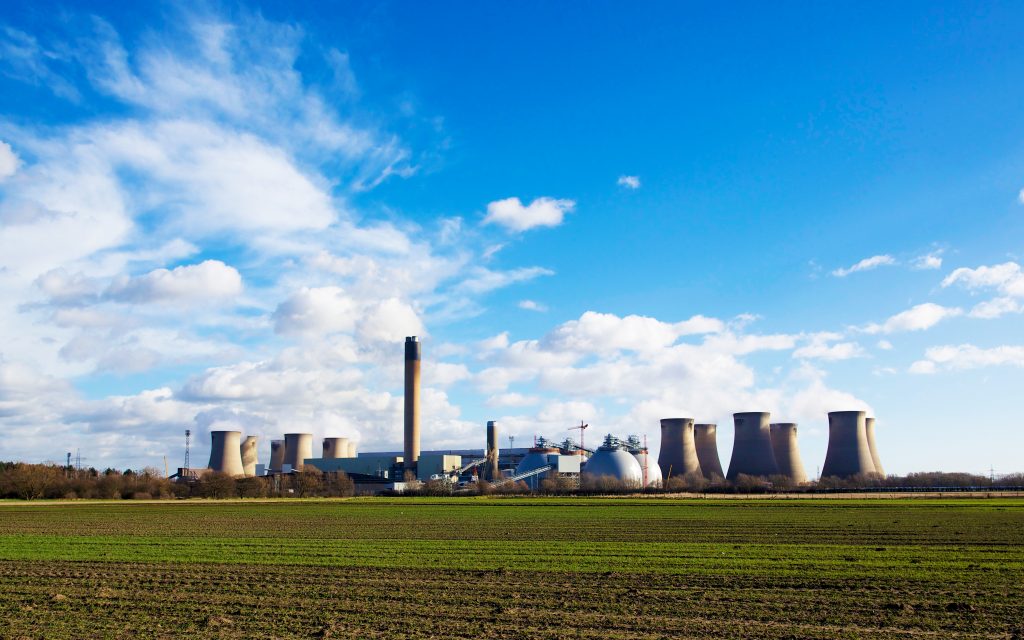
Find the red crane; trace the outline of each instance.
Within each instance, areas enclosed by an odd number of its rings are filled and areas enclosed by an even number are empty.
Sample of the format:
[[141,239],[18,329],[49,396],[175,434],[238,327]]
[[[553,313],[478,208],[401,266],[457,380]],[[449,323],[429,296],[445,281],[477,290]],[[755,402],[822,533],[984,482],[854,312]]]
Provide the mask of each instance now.
[[580,430],[580,448],[585,450],[584,447],[585,443],[584,442],[584,435],[585,429],[589,427],[589,425],[584,423],[581,419],[581,425],[569,428],[569,430]]

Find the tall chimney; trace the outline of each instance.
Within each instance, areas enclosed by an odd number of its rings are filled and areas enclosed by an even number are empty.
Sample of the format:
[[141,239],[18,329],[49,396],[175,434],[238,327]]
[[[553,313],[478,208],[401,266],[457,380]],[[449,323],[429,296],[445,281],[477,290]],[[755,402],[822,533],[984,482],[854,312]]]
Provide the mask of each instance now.
[[487,421],[487,445],[486,456],[488,460],[487,468],[488,472],[488,480],[494,481],[500,477],[499,464],[499,451],[498,428],[496,421]]
[[407,469],[411,469],[418,460],[420,449],[420,418],[419,413],[421,352],[420,344],[415,336],[406,337],[405,348],[404,433],[404,463]]

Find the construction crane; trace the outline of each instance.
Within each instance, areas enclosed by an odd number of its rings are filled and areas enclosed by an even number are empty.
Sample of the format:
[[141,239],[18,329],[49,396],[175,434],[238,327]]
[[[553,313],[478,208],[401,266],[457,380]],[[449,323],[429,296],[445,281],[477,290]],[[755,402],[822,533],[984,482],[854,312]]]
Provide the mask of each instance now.
[[585,424],[581,419],[580,425],[569,428],[570,431],[575,430],[580,430],[580,449],[587,451],[589,450],[585,449],[584,434],[585,430],[589,427],[589,424]]

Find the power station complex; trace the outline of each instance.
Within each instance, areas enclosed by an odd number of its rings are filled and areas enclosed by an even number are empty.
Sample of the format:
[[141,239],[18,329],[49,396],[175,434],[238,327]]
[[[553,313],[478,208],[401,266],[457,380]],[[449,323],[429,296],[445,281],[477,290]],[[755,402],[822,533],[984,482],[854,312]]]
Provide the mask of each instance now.
[[[609,434],[595,450],[583,447],[584,424],[580,424],[580,444],[569,438],[557,444],[538,436],[531,447],[499,449],[498,423],[491,421],[486,424],[486,448],[480,449],[420,451],[420,380],[421,344],[416,337],[407,337],[405,344],[404,432],[403,451],[357,453],[356,443],[344,437],[324,437],[320,457],[313,456],[313,435],[309,433],[285,433],[283,439],[272,440],[269,466],[257,463],[257,436],[243,437],[239,431],[211,431],[211,456],[207,469],[179,469],[178,478],[193,478],[209,471],[248,477],[298,472],[310,467],[325,472],[345,472],[363,490],[403,490],[408,482],[433,480],[459,485],[483,479],[498,486],[519,481],[536,490],[546,478],[572,483],[610,479],[633,488],[660,487],[672,478],[738,481],[743,476],[759,478],[783,478],[794,485],[809,482],[799,453],[796,423],[772,423],[768,412],[734,413],[734,443],[727,472],[723,473],[717,443],[717,424],[695,422],[693,418],[666,418],[661,420],[661,443],[658,461],[651,460],[646,446],[637,435],[621,439]],[[884,474],[874,439],[875,420],[862,411],[837,411],[828,413],[829,435],[827,454],[820,476],[845,478]]]

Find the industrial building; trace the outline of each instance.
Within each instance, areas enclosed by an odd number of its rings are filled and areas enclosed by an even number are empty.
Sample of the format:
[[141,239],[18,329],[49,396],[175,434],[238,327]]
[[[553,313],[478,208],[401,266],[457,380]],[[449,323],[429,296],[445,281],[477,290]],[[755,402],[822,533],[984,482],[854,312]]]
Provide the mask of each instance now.
[[[595,451],[584,447],[581,441],[586,424],[580,423],[580,444],[568,438],[558,444],[538,436],[531,447],[500,449],[498,422],[486,422],[483,448],[420,451],[420,388],[421,342],[414,336],[405,339],[403,449],[399,451],[358,452],[355,440],[345,436],[328,436],[320,444],[321,457],[313,457],[313,433],[287,432],[282,439],[271,439],[269,465],[258,464],[258,437],[229,430],[211,431],[211,455],[206,469],[188,468],[180,468],[177,477],[191,480],[211,471],[242,477],[299,472],[309,467],[324,472],[343,472],[367,488],[401,490],[409,480],[448,483],[454,490],[482,480],[497,486],[521,482],[534,491],[549,477],[569,481],[569,487],[609,477],[631,488],[658,488],[673,478],[703,477],[714,482],[723,478],[715,423],[695,423],[694,418],[665,418],[660,421],[660,449],[657,461],[652,460],[645,442],[635,435],[621,439],[609,434]],[[765,478],[782,475],[797,485],[809,481],[799,451],[796,423],[769,423],[769,412],[743,412],[734,414],[735,437],[726,479],[733,481],[742,475]],[[844,478],[873,474],[884,475],[875,440],[875,420],[861,411],[838,411],[829,413],[829,446],[821,475]]]

